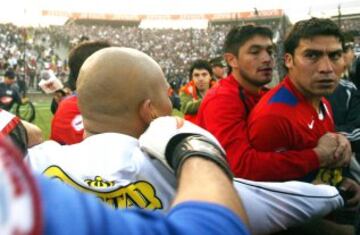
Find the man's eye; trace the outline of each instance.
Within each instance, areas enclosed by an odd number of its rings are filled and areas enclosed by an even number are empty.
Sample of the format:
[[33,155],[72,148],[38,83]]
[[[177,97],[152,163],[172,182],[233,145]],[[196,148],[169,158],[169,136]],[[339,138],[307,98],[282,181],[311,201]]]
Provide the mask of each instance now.
[[319,56],[319,54],[317,53],[309,52],[311,53],[306,53],[305,56],[306,57],[312,60],[316,60]]
[[259,54],[260,51],[257,49],[253,49],[249,51],[251,52],[250,53],[255,55]]
[[334,53],[330,53],[329,56],[330,59],[335,61],[340,59],[342,55],[342,53],[340,52],[336,52]]

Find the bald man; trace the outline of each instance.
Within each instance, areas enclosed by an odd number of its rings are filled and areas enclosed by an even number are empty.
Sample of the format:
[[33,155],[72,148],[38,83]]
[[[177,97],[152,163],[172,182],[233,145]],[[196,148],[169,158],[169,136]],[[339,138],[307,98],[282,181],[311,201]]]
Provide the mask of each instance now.
[[[166,158],[161,154],[152,154],[154,158],[140,148],[138,137],[156,142],[143,149],[150,150],[158,145],[167,145],[168,141],[163,138],[184,129],[178,127],[173,117],[163,117],[171,114],[171,104],[167,94],[168,86],[160,66],[151,58],[145,54],[134,49],[111,47],[96,52],[86,60],[81,69],[77,83],[79,106],[84,121],[85,138],[81,143],[67,146],[62,146],[53,141],[47,141],[29,150],[29,155],[26,160],[33,169],[50,177],[59,179],[82,191],[95,194],[99,198],[115,207],[138,207],[153,210],[168,209],[175,194],[176,177],[163,161],[156,160]],[[310,184],[294,182],[282,183],[260,183],[237,179],[233,182],[242,201],[249,220],[249,228],[252,234],[265,234],[278,231],[316,216],[322,216],[343,205],[343,200],[336,189],[330,186],[315,186]],[[189,142],[184,151],[193,151],[200,155],[213,156],[212,147],[196,139],[195,143]],[[196,133],[204,133],[217,141],[211,134],[186,121],[184,126]],[[210,176],[208,183],[191,190],[198,191],[210,187],[213,183]],[[209,177],[200,172],[198,177]],[[144,141],[140,144],[144,148]],[[220,144],[214,144],[220,148]],[[216,197],[220,195],[209,195]]]

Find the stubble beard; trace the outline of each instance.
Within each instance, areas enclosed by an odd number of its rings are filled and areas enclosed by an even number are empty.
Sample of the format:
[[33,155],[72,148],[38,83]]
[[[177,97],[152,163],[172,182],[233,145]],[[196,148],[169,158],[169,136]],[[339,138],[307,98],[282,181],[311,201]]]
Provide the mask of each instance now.
[[242,78],[248,83],[260,88],[261,87],[262,87],[267,84],[271,82],[272,78],[271,77],[268,79],[264,81],[260,81],[253,78],[245,71],[240,68],[239,71],[240,77]]

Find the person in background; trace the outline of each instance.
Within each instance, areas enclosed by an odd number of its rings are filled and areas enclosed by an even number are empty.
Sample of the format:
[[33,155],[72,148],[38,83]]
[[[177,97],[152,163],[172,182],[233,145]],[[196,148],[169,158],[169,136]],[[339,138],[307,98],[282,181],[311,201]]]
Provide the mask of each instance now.
[[5,72],[4,77],[4,81],[0,83],[0,108],[5,110],[10,111],[14,104],[16,103],[20,104],[22,103],[22,99],[18,89],[15,85],[16,80],[16,76],[15,72],[11,69],[9,69]]
[[334,92],[326,97],[329,101],[333,110],[335,126],[336,131],[341,133],[347,137],[351,144],[351,148],[354,153],[350,166],[350,175],[358,182],[360,182],[360,164],[359,166],[360,158],[360,93],[355,84],[351,82],[353,74],[350,71],[354,61],[354,54],[353,47],[354,39],[352,35],[347,32],[344,36],[344,47],[342,56],[344,60],[344,71],[339,82],[339,83]]
[[184,119],[195,123],[196,121],[198,110],[202,101],[202,100],[206,93],[214,83],[212,79],[212,69],[210,65],[207,61],[203,60],[197,60],[192,63],[190,68],[189,73],[190,80],[185,86],[181,88],[180,93],[181,106],[181,110],[184,114]]
[[227,75],[227,67],[226,63],[222,57],[218,57],[211,59],[209,62],[212,68],[213,76],[215,80],[216,81],[220,80],[226,77]]
[[[83,138],[83,131],[84,133],[82,117],[79,110],[78,105],[78,99],[76,91],[76,83],[79,72],[82,65],[87,58],[95,52],[101,49],[111,46],[109,42],[105,41],[91,41],[85,40],[84,42],[80,43],[73,48],[70,52],[69,57],[69,66],[70,72],[69,76],[68,83],[69,88],[73,91],[73,94],[66,97],[60,102],[52,120],[51,124],[51,128],[50,139],[54,140],[61,144],[70,144],[79,143]],[[96,97],[100,99],[102,97]]]

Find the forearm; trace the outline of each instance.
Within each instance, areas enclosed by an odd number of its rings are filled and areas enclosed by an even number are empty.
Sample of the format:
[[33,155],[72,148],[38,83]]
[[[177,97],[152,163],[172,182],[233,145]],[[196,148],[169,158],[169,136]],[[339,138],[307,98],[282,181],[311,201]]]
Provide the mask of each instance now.
[[261,181],[282,181],[302,178],[309,173],[319,167],[319,164],[316,153],[311,149],[300,151],[270,152],[265,152],[257,151],[249,145],[244,147],[244,144],[238,144],[224,147],[228,155],[228,161],[231,169],[235,176],[242,178]]
[[25,128],[27,133],[28,139],[28,147],[31,147],[35,145],[39,144],[43,142],[43,138],[41,129],[37,126],[33,124],[23,120],[21,121]]
[[234,189],[230,180],[216,164],[208,160],[193,157],[187,160],[186,160],[182,167],[179,179],[178,193],[174,201],[174,205],[187,201],[199,201],[215,203],[221,205],[230,209],[238,215],[239,215],[246,225],[248,220],[242,204]]

